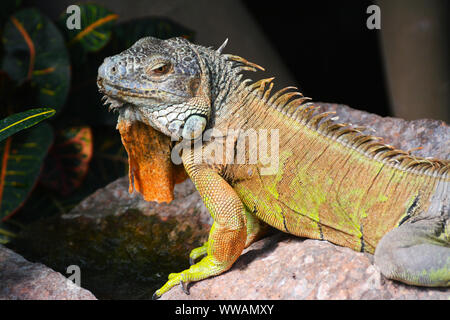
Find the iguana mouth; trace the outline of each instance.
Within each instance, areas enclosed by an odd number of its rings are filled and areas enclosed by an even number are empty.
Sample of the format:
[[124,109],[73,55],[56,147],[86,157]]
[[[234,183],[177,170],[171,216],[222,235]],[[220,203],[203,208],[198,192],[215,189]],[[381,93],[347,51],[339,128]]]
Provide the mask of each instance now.
[[102,78],[98,78],[97,83],[100,92],[104,93],[107,96],[112,100],[117,100],[122,98],[123,101],[125,97],[131,97],[147,99],[151,99],[156,102],[160,101],[164,101],[169,96],[180,99],[183,101],[191,96],[186,94],[184,95],[166,91],[159,89],[143,89],[129,88],[115,85]]
[[116,94],[111,90],[105,87],[104,79],[100,78],[97,79],[97,84],[100,92],[103,93],[103,97],[101,99],[104,105],[110,104],[108,108],[109,111],[118,109],[124,105],[124,101],[122,101],[116,98]]

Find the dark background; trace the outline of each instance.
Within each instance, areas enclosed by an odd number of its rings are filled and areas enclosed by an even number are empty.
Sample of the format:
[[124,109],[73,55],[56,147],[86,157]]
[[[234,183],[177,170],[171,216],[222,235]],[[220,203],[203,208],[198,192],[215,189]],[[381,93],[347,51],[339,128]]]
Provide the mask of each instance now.
[[366,28],[366,20],[369,15],[365,13],[367,8],[375,1],[276,1],[276,5],[262,5],[258,2],[250,0],[243,0],[245,5],[261,27],[265,35],[280,55],[300,86],[303,93],[317,101],[338,102],[384,116],[392,115],[389,103],[382,58],[378,30],[370,30]]
[[[225,51],[242,56],[265,67],[267,72],[255,74],[255,79],[276,76],[275,85],[283,86],[294,85],[315,101],[345,104],[353,108],[367,111],[384,116],[390,115],[410,120],[424,118],[450,121],[450,77],[449,55],[450,24],[449,20],[450,0],[330,0],[300,1],[210,0],[135,0],[131,1],[111,0],[96,0],[91,2],[103,5],[119,15],[119,22],[146,16],[157,16],[166,17],[196,32],[195,42],[202,45],[218,47],[226,38],[230,40]],[[28,4],[38,7],[51,18],[57,17],[68,5],[73,4],[73,0],[23,0]],[[369,30],[366,26],[368,7],[374,4],[381,8],[381,30]]]

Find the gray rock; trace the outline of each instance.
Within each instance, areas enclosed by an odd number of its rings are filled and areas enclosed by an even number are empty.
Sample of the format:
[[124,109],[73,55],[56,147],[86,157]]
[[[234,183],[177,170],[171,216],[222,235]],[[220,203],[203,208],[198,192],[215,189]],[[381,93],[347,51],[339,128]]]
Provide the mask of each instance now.
[[[253,244],[247,248],[231,269],[222,275],[194,283],[190,285],[190,295],[185,295],[178,286],[163,295],[161,299],[450,299],[450,290],[445,288],[423,288],[411,286],[385,279],[373,264],[371,255],[361,253],[323,241],[301,239],[274,230],[273,234]],[[108,216],[121,215],[131,209],[136,209],[146,215],[157,215],[164,219],[175,216],[180,223],[187,222],[201,230],[212,222],[196,190],[189,180],[175,187],[175,200],[168,204],[163,203],[145,202],[140,195],[129,194],[127,177],[123,177],[96,192],[84,200],[64,218],[68,219],[87,218],[98,222]],[[406,151],[420,146],[424,149],[412,151],[414,155],[450,159],[450,127],[441,121],[429,120],[406,121],[394,118],[384,118],[341,105],[321,103],[322,109],[326,111],[335,110],[340,118],[339,122],[350,122],[355,125],[362,125],[373,128],[377,132],[365,131],[368,133],[385,138],[385,142]],[[44,274],[36,285],[36,279],[20,271],[22,265],[27,265],[10,251],[0,246],[0,265],[6,262],[10,267],[0,270],[0,297],[4,299],[27,298],[37,294],[35,288],[54,288],[40,294],[41,298],[51,298],[60,292],[53,285],[57,276],[45,277],[53,273],[38,263],[34,268],[36,274]],[[80,294],[68,296],[72,298],[82,298],[90,296]],[[168,270],[175,273],[181,270]],[[14,264],[19,271],[15,272]]]
[[64,274],[69,265],[79,266],[81,273],[81,286],[92,291],[98,299],[149,299],[172,270],[185,269],[188,265],[188,254],[192,248],[199,246],[207,239],[211,219],[191,181],[185,181],[175,187],[175,200],[169,204],[144,201],[140,195],[128,193],[128,177],[123,177],[94,193],[83,201],[62,219],[57,216],[39,220],[28,225],[8,246],[32,261],[38,261]]
[[178,217],[183,216],[183,219],[189,218],[199,223],[207,225],[212,225],[212,219],[202,201],[192,182],[188,179],[181,183],[176,185],[174,189],[174,201],[167,203],[146,202],[142,196],[134,191],[131,195],[128,191],[128,177],[126,176],[116,180],[104,188],[98,190],[81,202],[67,214],[62,216],[64,219],[73,219],[81,216],[96,219],[100,219],[110,215],[120,215],[131,209],[138,210],[147,216],[158,215],[163,219],[170,217]]
[[95,296],[89,291],[79,287],[59,273],[39,263],[32,263],[0,244],[0,300],[82,300],[96,300]]
[[306,240],[280,233],[278,233],[255,243],[245,250],[241,256],[229,271],[221,275],[194,283],[189,287],[190,295],[186,295],[179,287],[175,287],[160,298],[166,300],[186,300],[233,299],[240,300],[279,299],[283,300],[314,299],[450,299],[450,289],[422,288],[407,285],[384,278],[372,263],[372,255],[359,253],[347,248],[334,245],[326,241]]

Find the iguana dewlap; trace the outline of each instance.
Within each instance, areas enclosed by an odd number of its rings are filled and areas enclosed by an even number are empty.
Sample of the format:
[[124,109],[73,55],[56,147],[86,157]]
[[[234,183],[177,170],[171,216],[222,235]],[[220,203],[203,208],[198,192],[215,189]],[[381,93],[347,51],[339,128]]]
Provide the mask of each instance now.
[[[272,93],[272,79],[264,79],[257,82],[242,79],[242,71],[255,71],[262,68],[238,56],[222,53],[224,45],[215,50],[192,44],[182,38],[163,40],[148,37],[140,40],[127,50],[105,60],[99,69],[98,84],[101,92],[107,96],[112,108],[119,112],[119,129],[130,157],[130,169],[146,167],[138,162],[150,156],[151,170],[139,177],[142,191],[148,184],[167,193],[163,198],[170,200],[170,191],[173,187],[175,172],[168,158],[181,160],[214,220],[208,240],[202,247],[193,250],[190,255],[191,261],[200,260],[185,271],[169,275],[169,281],[154,294],[156,298],[176,285],[200,280],[227,271],[247,246],[260,236],[268,225],[295,235],[328,241],[357,250],[375,254],[375,263],[386,277],[414,285],[431,286],[450,286],[450,162],[445,160],[419,158],[382,143],[378,138],[362,134],[358,128],[336,122],[330,113],[319,113],[312,103],[291,87]],[[141,128],[124,137],[123,123]],[[151,191],[147,199],[159,199]],[[159,133],[144,130],[147,125]],[[156,158],[146,153],[160,152]],[[153,135],[159,142],[150,144]]]
[[137,121],[129,121],[120,117],[117,126],[121,136],[123,144],[128,154],[129,170],[129,192],[133,192],[134,189],[143,195],[144,199],[148,201],[169,202],[174,199],[173,190],[175,184],[181,182],[186,179],[186,174],[184,168],[173,164],[170,155],[171,151],[170,144],[171,146],[170,138],[163,135],[144,123]]

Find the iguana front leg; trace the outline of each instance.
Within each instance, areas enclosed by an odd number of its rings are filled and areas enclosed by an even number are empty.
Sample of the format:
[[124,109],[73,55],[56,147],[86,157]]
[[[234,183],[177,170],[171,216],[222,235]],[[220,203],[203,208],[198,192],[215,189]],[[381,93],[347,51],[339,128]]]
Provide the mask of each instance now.
[[182,284],[184,290],[187,283],[204,279],[216,275],[220,274],[229,269],[242,252],[246,244],[247,237],[246,216],[246,212],[243,204],[231,186],[216,172],[210,168],[185,165],[186,170],[200,194],[214,221],[209,234],[208,244],[206,248],[207,255],[200,261],[182,272],[169,275],[169,279],[163,287],[156,291],[153,297],[158,298],[174,286],[178,284]]
[[[268,225],[259,219],[252,213],[247,209],[245,210],[246,220],[247,234],[245,248],[246,248],[266,234],[269,229],[269,225]],[[189,259],[190,265],[195,264],[195,261],[201,257],[206,256],[209,245],[209,243],[207,240],[202,246],[194,249],[190,252]]]

